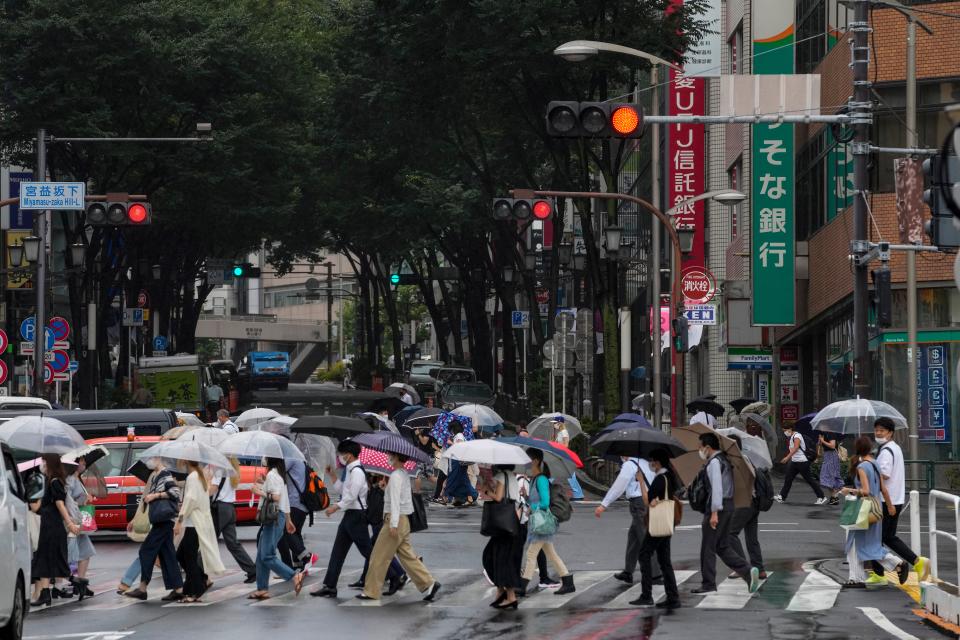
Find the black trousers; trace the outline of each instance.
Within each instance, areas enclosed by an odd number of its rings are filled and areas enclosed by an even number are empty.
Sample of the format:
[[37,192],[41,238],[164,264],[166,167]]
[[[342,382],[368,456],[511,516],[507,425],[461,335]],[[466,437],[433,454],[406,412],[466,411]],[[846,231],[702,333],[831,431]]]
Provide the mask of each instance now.
[[290,512],[290,518],[295,528],[294,533],[289,533],[285,531],[278,544],[278,550],[281,561],[285,564],[295,569],[302,566],[304,562],[304,555],[306,551],[302,535],[302,529],[309,513],[292,506]]
[[[625,554],[624,572],[632,576],[639,560],[642,547],[647,535],[647,515],[648,509],[642,497],[629,499],[629,509],[631,517],[631,524],[627,532],[627,542]],[[652,568],[651,579],[660,578],[660,568]]]
[[824,494],[818,482],[814,480],[811,474],[811,463],[808,461],[798,462],[791,460],[788,464],[783,486],[780,493],[781,497],[786,500],[794,479],[799,473],[819,498],[823,498]]
[[716,589],[716,561],[717,555],[730,568],[746,579],[749,575],[751,568],[742,555],[738,553],[732,542],[731,528],[734,511],[733,499],[723,501],[723,508],[718,514],[718,524],[716,530],[710,526],[710,512],[704,514],[702,524],[701,561],[702,588],[707,589]]
[[174,525],[173,520],[161,523],[154,524],[141,545],[139,552],[139,556],[141,567],[141,581],[147,585],[151,581],[155,561],[159,557],[165,588],[170,589],[179,589],[184,585],[177,561],[177,556],[173,540],[173,533]]
[[195,527],[184,527],[184,534],[176,553],[177,561],[184,571],[185,577],[183,588],[184,596],[200,597],[206,589],[206,584],[203,569],[200,564],[199,540]]
[[345,560],[351,546],[355,545],[365,560],[368,559],[372,550],[372,546],[365,514],[359,510],[350,509],[345,511],[342,519],[338,527],[323,583],[331,589],[336,589],[340,574]]
[[641,597],[652,597],[652,589],[653,579],[651,558],[655,553],[662,575],[667,602],[679,602],[679,594],[674,571],[672,567],[670,545],[671,537],[652,537],[647,535],[644,539],[639,555],[639,560],[641,572]]
[[[918,556],[898,535],[898,530],[899,518],[905,505],[896,505],[896,510],[895,515],[890,516],[886,509],[886,505],[883,503],[882,538],[882,544],[897,556],[906,561],[911,565],[916,563]],[[884,569],[879,562],[873,561],[873,571],[879,575],[884,575]]]
[[434,494],[432,499],[436,500],[441,497],[446,477],[446,474],[438,469],[437,472],[437,476]]
[[[756,507],[752,507],[736,509],[733,516],[733,521],[731,525],[731,545],[738,554],[748,560],[751,566],[757,568],[760,572],[764,571],[762,552],[758,537],[758,527],[759,511]],[[742,530],[746,543],[746,555],[744,552],[739,539],[739,535]]]

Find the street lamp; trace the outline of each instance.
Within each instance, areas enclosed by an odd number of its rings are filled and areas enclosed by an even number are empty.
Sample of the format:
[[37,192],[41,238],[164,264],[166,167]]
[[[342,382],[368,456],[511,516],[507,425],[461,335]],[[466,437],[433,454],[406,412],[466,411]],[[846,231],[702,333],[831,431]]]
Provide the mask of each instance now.
[[155,263],[152,267],[152,276],[155,281],[160,281],[162,274],[161,265]]
[[532,251],[528,251],[524,256],[524,264],[525,270],[529,272],[533,272],[536,268],[536,253]]
[[576,254],[573,258],[573,267],[574,271],[580,272],[584,271],[585,267],[586,257],[584,254]]
[[8,245],[8,252],[12,267],[19,267],[22,265],[24,256],[24,249],[22,245]]
[[664,65],[682,72],[682,68],[659,57],[642,51],[631,48],[604,42],[583,40],[574,40],[558,46],[553,53],[571,62],[582,62],[602,52],[618,53],[644,59],[655,65]]
[[683,210],[693,204],[700,201],[711,199],[719,204],[730,206],[734,206],[743,202],[747,199],[747,195],[739,191],[732,189],[721,189],[703,193],[679,202],[673,207],[663,212],[668,216],[674,216],[678,214]]
[[32,235],[23,238],[22,245],[24,249],[26,260],[30,263],[37,263],[40,257],[40,253],[41,237]]
[[558,249],[558,256],[560,264],[565,267],[569,266],[572,259],[573,251],[573,245],[568,243],[562,243]]
[[502,270],[503,281],[508,284],[512,284],[514,277],[514,269],[510,266],[505,266]]
[[693,249],[695,234],[695,227],[692,225],[677,225],[677,233],[679,240],[680,249],[681,253],[686,254],[690,253]]
[[606,251],[611,254],[615,254],[620,251],[623,232],[623,228],[619,226],[609,226],[604,229],[605,237],[605,243]]
[[82,267],[85,259],[85,246],[80,243],[74,243],[70,245],[71,260],[73,267]]

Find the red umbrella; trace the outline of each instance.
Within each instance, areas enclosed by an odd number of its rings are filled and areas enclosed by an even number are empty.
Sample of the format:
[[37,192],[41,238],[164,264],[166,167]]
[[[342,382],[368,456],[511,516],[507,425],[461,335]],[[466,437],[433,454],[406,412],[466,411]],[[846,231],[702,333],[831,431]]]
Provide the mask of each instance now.
[[[392,473],[394,469],[390,463],[388,454],[366,447],[362,447],[359,459],[364,469],[364,471],[381,475],[388,475]],[[417,472],[417,464],[413,461],[409,461],[404,464],[404,468],[410,476],[415,476]]]
[[550,446],[551,446],[567,453],[575,463],[577,468],[583,468],[583,464],[581,459],[576,452],[575,452],[567,446],[561,443],[549,441]]

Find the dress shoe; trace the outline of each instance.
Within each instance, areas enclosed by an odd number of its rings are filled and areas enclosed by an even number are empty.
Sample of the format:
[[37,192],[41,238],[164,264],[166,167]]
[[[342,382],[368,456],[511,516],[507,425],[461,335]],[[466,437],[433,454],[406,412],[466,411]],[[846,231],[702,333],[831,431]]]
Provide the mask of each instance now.
[[48,606],[52,604],[52,599],[51,592],[49,588],[41,589],[41,590],[37,600],[30,602],[30,608],[37,608],[43,606]]
[[629,602],[629,604],[636,606],[654,606],[654,600],[649,596],[642,596],[639,598]]
[[356,599],[364,601],[375,601],[376,599],[367,595],[363,593],[360,593],[355,596]]
[[656,604],[655,607],[658,609],[674,610],[681,607],[680,601],[672,601],[666,600]]
[[489,606],[493,608],[495,608],[505,600],[507,596],[506,592],[504,592],[499,595]]
[[161,598],[161,601],[168,602],[178,602],[184,600],[184,595],[182,592],[172,591]]
[[348,588],[355,589],[363,589],[364,587],[364,582],[361,580],[357,580],[357,581],[348,585]]
[[633,578],[632,574],[625,571],[617,572],[613,577],[617,580],[621,581],[627,584],[633,584]]
[[256,582],[256,574],[254,573],[252,574],[248,574],[242,583],[247,584],[251,584]]
[[134,588],[126,591],[123,595],[126,597],[128,597],[143,601],[147,601],[147,592],[143,591],[138,588]]
[[702,594],[716,593],[716,588],[699,587],[695,589],[691,590],[691,593],[699,595]]
[[441,587],[441,583],[435,581],[432,586],[429,590],[428,594],[422,600],[428,602],[433,602],[437,593]]
[[337,598],[337,589],[324,585],[323,587],[318,590],[311,592],[310,591],[310,595],[316,597],[324,597]]
[[393,579],[395,580],[390,580],[388,588],[384,595],[391,596],[401,589],[403,585],[400,579]]
[[519,604],[519,600],[515,600],[511,602],[503,604],[496,605],[494,608],[501,610],[516,610]]

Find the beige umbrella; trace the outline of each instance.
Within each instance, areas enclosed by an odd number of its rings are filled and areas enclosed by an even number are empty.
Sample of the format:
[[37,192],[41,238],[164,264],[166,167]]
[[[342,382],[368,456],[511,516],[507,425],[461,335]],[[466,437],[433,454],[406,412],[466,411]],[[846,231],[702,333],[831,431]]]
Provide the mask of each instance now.
[[168,441],[176,440],[186,433],[197,429],[204,428],[202,425],[200,426],[189,424],[185,424],[170,429],[162,434],[161,440]]
[[737,508],[749,507],[752,502],[752,495],[755,477],[753,469],[744,459],[741,451],[733,440],[701,424],[675,427],[670,434],[688,449],[688,453],[673,459],[674,468],[684,484],[688,486],[705,463],[698,456],[699,436],[704,433],[713,433],[719,438],[721,450],[726,456],[732,467],[734,482],[734,503]]

